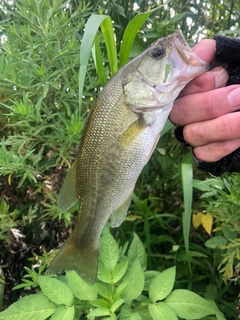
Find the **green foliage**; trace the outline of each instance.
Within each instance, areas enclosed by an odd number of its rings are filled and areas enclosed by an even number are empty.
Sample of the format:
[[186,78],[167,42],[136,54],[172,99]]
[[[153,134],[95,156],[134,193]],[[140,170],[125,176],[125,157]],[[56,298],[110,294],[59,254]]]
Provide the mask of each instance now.
[[[100,254],[100,262],[105,268],[99,269],[98,282],[93,285],[88,284],[81,279],[75,271],[68,271],[65,276],[60,276],[56,278],[41,275],[37,277],[37,281],[42,293],[27,296],[11,305],[8,309],[0,313],[0,320],[29,319],[52,319],[79,319],[84,313],[88,319],[118,319],[122,320],[131,319],[150,319],[157,320],[161,319],[170,320],[181,318],[182,319],[202,319],[206,316],[211,315],[216,315],[216,319],[223,320],[225,319],[213,301],[205,299],[194,293],[187,290],[173,290],[176,276],[176,268],[172,267],[160,273],[155,274],[149,282],[148,276],[151,271],[146,271],[146,265],[140,263],[145,255],[145,250],[143,244],[135,233],[134,238],[125,256],[121,249],[110,233],[108,228],[105,229],[101,239]],[[137,247],[135,258],[133,260],[133,251]],[[34,282],[36,280],[35,275],[32,274]],[[148,281],[148,289],[146,286],[146,281]]]
[[[217,235],[213,237],[205,242],[206,247],[213,249],[217,252],[221,251],[221,258],[218,259],[219,265],[219,272],[223,273],[223,278],[225,282],[233,277],[234,269],[238,269],[240,258],[240,230],[238,222],[239,220],[240,198],[239,188],[240,184],[240,179],[238,174],[233,174],[230,176],[207,179],[204,181],[195,181],[194,185],[203,192],[201,197],[204,201],[202,205],[204,209],[211,213],[215,219],[216,226],[215,231]],[[233,282],[238,280],[233,278]]]
[[[5,278],[5,307],[17,298],[18,290],[10,293],[13,286],[31,293],[35,292],[46,266],[54,254],[50,250],[62,244],[69,235],[77,206],[66,212],[61,212],[57,206],[56,199],[66,173],[76,155],[84,120],[99,90],[126,60],[140,52],[156,39],[167,35],[180,26],[188,40],[193,43],[206,36],[210,37],[219,33],[239,35],[239,1],[224,2],[203,0],[162,2],[150,1],[113,1],[15,0],[13,5],[6,1],[0,1],[1,28],[0,33],[0,134],[1,138],[0,157],[0,238],[2,242],[0,257]],[[107,232],[102,239],[106,243],[100,250],[98,283],[93,287],[86,284],[74,273],[68,272],[67,277],[54,279],[68,287],[74,297],[72,306],[52,302],[55,309],[51,309],[50,300],[41,294],[37,304],[38,295],[30,296],[41,309],[46,302],[46,310],[53,310],[51,319],[70,319],[91,310],[110,319],[127,319],[176,318],[178,314],[166,302],[163,292],[180,290],[189,290],[207,298],[215,300],[223,313],[230,319],[235,319],[239,291],[227,279],[238,282],[239,245],[239,179],[237,175],[208,179],[191,164],[189,150],[174,142],[172,130],[173,126],[168,121],[153,157],[144,169],[138,181],[127,218],[115,234],[120,248]],[[196,231],[191,228],[191,210],[209,211],[214,217],[216,234],[211,239],[201,228]],[[155,304],[154,282],[159,285],[162,281],[160,275],[165,272],[173,273]],[[23,278],[23,283],[17,285],[24,269],[28,272]],[[29,316],[34,320],[34,306],[32,310],[29,303]],[[176,280],[171,266],[177,264]],[[222,282],[222,275],[216,272],[218,265],[227,285]],[[171,291],[174,278],[176,290]],[[127,249],[133,231],[133,240]],[[214,315],[205,319],[215,319]],[[191,297],[194,306],[195,297]]]

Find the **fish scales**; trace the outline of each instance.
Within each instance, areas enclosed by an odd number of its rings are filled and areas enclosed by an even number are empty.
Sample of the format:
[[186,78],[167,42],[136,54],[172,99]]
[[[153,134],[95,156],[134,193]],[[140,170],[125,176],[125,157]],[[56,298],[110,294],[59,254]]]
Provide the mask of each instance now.
[[195,77],[209,69],[209,65],[196,56],[188,45],[181,32],[178,31],[168,37],[157,40],[154,44],[123,67],[118,72],[106,85],[99,95],[85,122],[78,153],[76,160],[69,172],[61,189],[58,202],[59,206],[63,211],[69,209],[79,198],[80,204],[76,224],[73,232],[51,263],[48,270],[49,273],[57,273],[67,270],[76,270],[81,277],[90,282],[95,282],[97,275],[97,264],[99,239],[104,226],[110,217],[113,228],[120,225],[126,216],[136,181],[155,148],[174,101],[184,86]]

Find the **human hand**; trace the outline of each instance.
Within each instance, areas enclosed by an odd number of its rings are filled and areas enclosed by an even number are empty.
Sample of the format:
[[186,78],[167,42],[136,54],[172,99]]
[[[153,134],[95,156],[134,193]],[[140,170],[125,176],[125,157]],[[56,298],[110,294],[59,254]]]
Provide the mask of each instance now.
[[[176,100],[172,111],[170,115],[170,120],[175,124],[179,126],[184,126],[182,133],[183,138],[187,143],[193,147],[193,153],[197,159],[208,162],[214,162],[221,159],[235,150],[240,147],[240,132],[239,128],[240,122],[240,112],[233,112],[240,109],[240,85],[233,85],[225,87],[228,77],[227,71],[220,66],[203,74],[196,78],[187,85]],[[193,49],[204,61],[212,62],[215,52],[216,40],[202,40]]]

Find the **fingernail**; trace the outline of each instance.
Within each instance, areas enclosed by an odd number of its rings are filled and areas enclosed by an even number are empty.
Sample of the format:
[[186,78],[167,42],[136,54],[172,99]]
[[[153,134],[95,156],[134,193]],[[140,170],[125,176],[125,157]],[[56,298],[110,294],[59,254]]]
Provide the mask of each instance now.
[[220,67],[216,67],[213,71],[215,74],[215,87],[218,88],[226,84],[227,80],[228,80],[229,76],[227,72],[224,68]]
[[231,107],[232,107],[232,109],[236,110],[240,109],[240,86],[235,89],[229,92],[227,97]]

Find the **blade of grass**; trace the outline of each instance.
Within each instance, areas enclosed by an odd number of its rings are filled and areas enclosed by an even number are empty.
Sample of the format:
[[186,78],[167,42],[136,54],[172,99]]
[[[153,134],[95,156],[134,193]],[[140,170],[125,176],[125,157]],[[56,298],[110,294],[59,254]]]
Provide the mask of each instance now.
[[92,50],[92,53],[94,60],[97,72],[99,79],[100,84],[103,86],[106,84],[107,80],[105,70],[103,65],[103,61],[100,48],[99,41],[99,37],[97,33],[96,33],[94,41],[94,46]]
[[[104,40],[105,38],[108,53],[111,57],[109,58],[111,62],[111,67],[114,73],[116,68],[115,64],[116,64],[115,60],[117,59],[112,57],[115,53],[116,49],[115,47],[115,52],[113,48],[114,47],[112,39],[114,40],[113,29],[112,23],[110,17],[106,15],[91,15],[86,24],[84,33],[81,46],[80,55],[80,60],[79,83],[79,115],[81,115],[82,96],[85,78],[89,58],[95,37],[99,27],[100,27],[104,20],[107,20],[107,23],[103,24]],[[106,25],[107,27],[110,30],[106,30]],[[109,50],[113,50],[111,54]]]
[[140,13],[135,16],[128,24],[124,32],[120,49],[120,67],[122,67],[128,60],[128,59],[132,45],[137,34],[140,28],[149,16],[155,11],[161,7],[157,7],[157,8],[151,10],[144,13]]
[[116,47],[114,34],[112,22],[110,17],[108,16],[101,24],[101,29],[103,37],[105,42],[107,53],[109,63],[111,74],[112,77],[118,70],[118,63]]
[[190,227],[191,223],[192,203],[192,197],[193,185],[192,187],[193,173],[191,156],[192,155],[188,154],[183,158],[181,165],[181,174],[183,193],[184,206],[184,210],[182,219],[183,229],[183,233],[185,248],[187,260],[189,264],[189,268],[191,272],[190,260],[189,241]]

